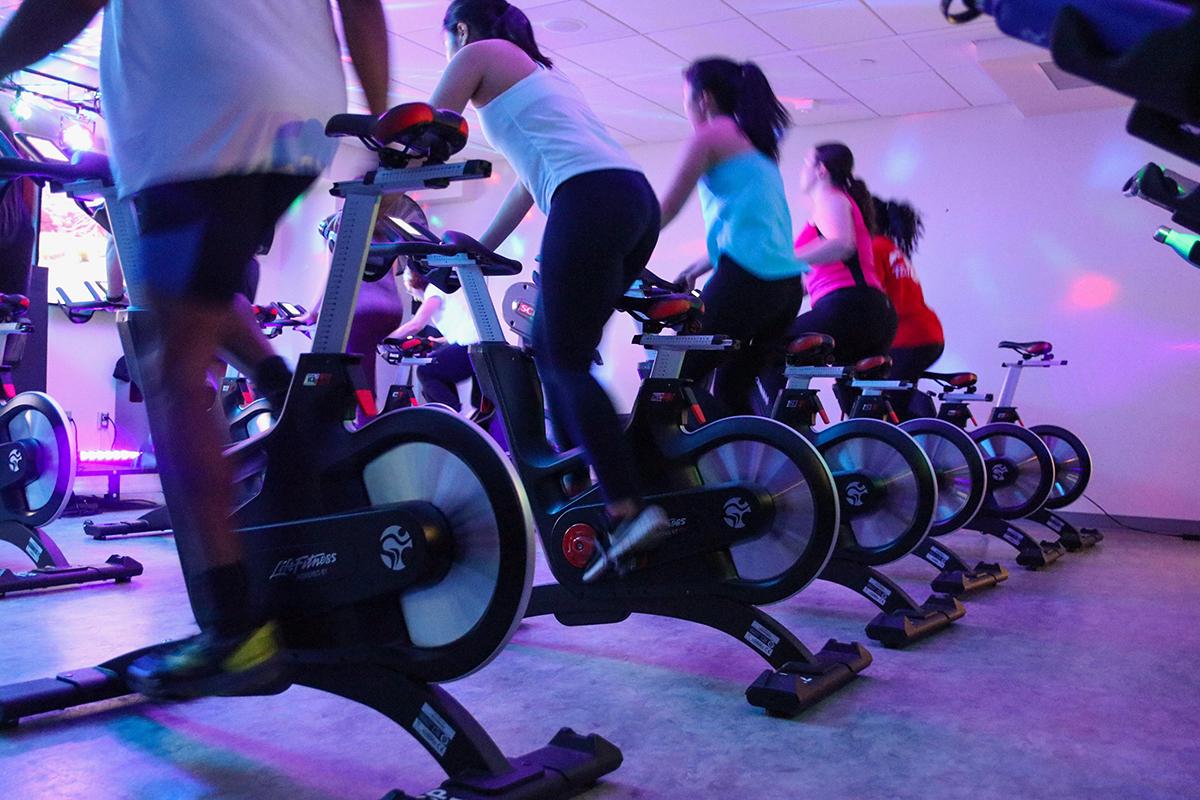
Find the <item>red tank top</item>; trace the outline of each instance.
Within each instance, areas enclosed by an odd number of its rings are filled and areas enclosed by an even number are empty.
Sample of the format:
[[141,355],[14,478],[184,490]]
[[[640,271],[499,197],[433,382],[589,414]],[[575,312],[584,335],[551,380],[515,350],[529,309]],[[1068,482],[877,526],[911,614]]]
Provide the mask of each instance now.
[[[805,286],[813,304],[817,303],[821,298],[837,290],[855,287],[871,287],[882,291],[883,287],[875,265],[870,234],[859,209],[849,194],[842,192],[850,202],[853,219],[857,252],[847,260],[841,261],[811,264],[811,271],[805,274]],[[796,241],[796,249],[823,236],[815,225],[809,221]]]
[[921,286],[908,260],[900,249],[886,236],[876,236],[873,240],[874,261],[886,291],[899,317],[897,332],[892,347],[914,347],[944,343],[944,333],[939,318],[926,304]]

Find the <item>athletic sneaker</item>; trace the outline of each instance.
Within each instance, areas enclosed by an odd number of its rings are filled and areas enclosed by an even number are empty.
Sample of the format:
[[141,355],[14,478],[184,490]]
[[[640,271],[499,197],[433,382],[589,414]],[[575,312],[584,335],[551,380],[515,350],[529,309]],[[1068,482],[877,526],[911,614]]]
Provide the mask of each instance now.
[[610,534],[608,548],[602,547],[598,539],[596,553],[583,575],[583,582],[594,582],[611,570],[615,570],[619,574],[627,572],[632,555],[654,548],[670,537],[671,531],[668,517],[661,507],[651,506],[644,509],[636,516],[623,522],[617,529]]
[[155,699],[181,699],[201,696],[242,694],[264,687],[278,679],[283,671],[280,636],[275,622],[269,622],[249,632],[236,635],[220,635],[210,631],[174,644],[168,649],[142,656],[127,668],[126,677],[130,687],[142,694]]

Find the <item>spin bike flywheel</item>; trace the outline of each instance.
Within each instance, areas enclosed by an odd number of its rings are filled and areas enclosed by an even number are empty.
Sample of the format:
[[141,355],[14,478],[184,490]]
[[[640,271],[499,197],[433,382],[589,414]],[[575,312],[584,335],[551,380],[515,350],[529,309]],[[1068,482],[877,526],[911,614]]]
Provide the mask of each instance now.
[[33,445],[36,470],[31,480],[5,490],[0,501],[0,519],[17,521],[33,527],[47,524],[60,516],[71,497],[77,466],[74,436],[67,415],[55,400],[41,392],[23,392],[0,408],[0,437],[7,442],[23,441]]
[[1055,465],[1055,479],[1050,497],[1045,504],[1045,508],[1053,510],[1065,507],[1081,497],[1087,488],[1092,472],[1092,462],[1090,454],[1086,446],[1080,438],[1066,429],[1052,425],[1036,425],[1029,429],[1040,437],[1049,449]]
[[869,565],[889,563],[911,552],[928,535],[938,501],[938,488],[933,466],[924,452],[908,433],[893,425],[875,419],[852,419],[834,425],[817,433],[814,441],[835,477],[842,506],[842,530],[838,548],[839,555]]
[[978,446],[967,432],[944,420],[933,418],[918,418],[903,423],[899,426],[914,439],[930,459],[938,483],[938,499],[930,534],[937,536],[947,534],[964,526],[978,514],[983,505],[987,491],[987,472],[983,456]]
[[988,489],[983,511],[1003,519],[1017,519],[1028,515],[1042,507],[1051,496],[1055,480],[1055,464],[1049,449],[1038,435],[1019,425],[1011,423],[989,423],[969,433],[983,453],[988,474]]
[[733,545],[729,554],[738,576],[725,584],[737,597],[755,605],[781,601],[803,589],[822,572],[835,547],[840,514],[833,476],[813,445],[783,424],[760,417],[738,416],[715,421],[687,435],[698,476],[703,484],[740,482],[758,486],[773,499],[774,516],[771,528],[753,539]]
[[362,470],[362,478],[372,506],[421,500],[434,506],[444,518],[452,538],[450,566],[440,578],[404,592],[397,601],[404,634],[385,648],[398,658],[405,673],[428,681],[447,681],[465,677],[489,663],[508,642],[523,617],[531,592],[535,560],[534,541],[535,529],[530,503],[511,463],[490,437],[455,413],[429,406],[398,410],[374,419],[353,436],[389,442]]

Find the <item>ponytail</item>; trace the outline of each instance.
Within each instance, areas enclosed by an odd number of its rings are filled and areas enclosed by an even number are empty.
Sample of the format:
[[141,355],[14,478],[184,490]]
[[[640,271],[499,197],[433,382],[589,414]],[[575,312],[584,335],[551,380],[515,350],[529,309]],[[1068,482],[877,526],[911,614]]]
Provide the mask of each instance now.
[[925,228],[921,214],[911,204],[893,200],[885,201],[877,197],[872,197],[875,220],[874,234],[886,236],[902,251],[907,258],[911,258],[917,249],[918,242],[922,238]]
[[907,256],[911,258],[917,248],[918,243],[924,232],[924,223],[920,214],[911,204],[894,201],[889,201],[887,205],[888,235]]
[[684,73],[694,95],[709,91],[720,112],[733,118],[743,133],[760,152],[776,162],[780,156],[780,143],[791,123],[791,116],[775,94],[764,72],[753,62],[737,63],[721,57],[693,62]]
[[846,192],[858,208],[869,231],[879,230],[876,218],[874,200],[865,182],[854,174],[854,156],[849,147],[839,141],[817,145],[814,149],[816,162],[825,166],[832,184]]
[[506,40],[522,49],[534,62],[548,69],[553,68],[553,63],[538,47],[531,22],[522,10],[504,0],[452,0],[443,19],[443,29],[453,33],[457,24],[462,23],[468,27],[472,41],[491,39]]

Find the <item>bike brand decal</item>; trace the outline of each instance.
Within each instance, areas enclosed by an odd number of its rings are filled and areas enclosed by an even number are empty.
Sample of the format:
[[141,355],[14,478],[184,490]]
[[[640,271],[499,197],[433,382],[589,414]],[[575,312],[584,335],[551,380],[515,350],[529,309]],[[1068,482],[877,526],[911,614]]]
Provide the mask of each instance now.
[[936,547],[930,546],[926,553],[925,557],[928,562],[939,568],[944,568],[949,560],[949,555],[943,551]]
[[1019,532],[1010,529],[1005,532],[1002,538],[1011,544],[1019,547],[1024,539]]
[[382,561],[387,568],[396,572],[403,571],[407,565],[404,560],[404,553],[414,548],[411,534],[399,526],[391,526],[384,531],[380,539],[382,549],[381,554]]
[[463,800],[463,799],[449,794],[447,790],[439,788],[431,790],[419,796],[418,800]]
[[15,473],[20,471],[23,460],[23,456],[20,449],[15,448],[10,451],[10,453],[8,458],[9,470]]
[[[424,741],[440,756],[444,756],[456,733],[453,727],[436,712],[428,703],[422,705],[419,713],[413,724],[413,728]],[[439,797],[431,794],[430,797]]]
[[775,648],[780,641],[780,637],[755,620],[743,637],[749,644],[767,656],[771,656]]
[[650,395],[650,401],[656,403],[667,403],[674,402],[676,395],[672,392],[652,392]]
[[688,522],[687,517],[678,517],[669,519],[669,526],[672,530],[686,527]]
[[293,579],[299,581],[315,579],[326,576],[337,560],[337,553],[316,553],[280,560],[275,566],[268,580],[287,579]]
[[868,488],[862,481],[855,481],[847,485],[845,493],[846,502],[850,505],[856,507],[860,507],[864,505],[866,497],[870,493]]
[[1006,482],[1009,477],[1009,470],[1008,466],[1002,463],[997,463],[992,465],[991,472],[992,479],[999,482]]
[[746,527],[746,517],[751,513],[751,506],[742,496],[735,496],[726,501],[724,505],[724,521],[727,526],[736,530],[742,529]]
[[892,593],[891,589],[873,578],[870,578],[864,586],[862,592],[867,597],[880,604],[885,604]]
[[1054,515],[1047,518],[1044,524],[1056,533],[1061,533],[1064,527],[1064,521]]
[[328,373],[306,373],[303,380],[303,385],[307,387],[322,386],[327,385],[332,382],[332,374]]

